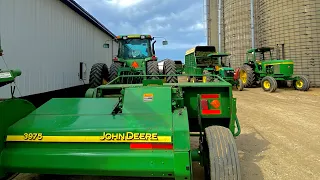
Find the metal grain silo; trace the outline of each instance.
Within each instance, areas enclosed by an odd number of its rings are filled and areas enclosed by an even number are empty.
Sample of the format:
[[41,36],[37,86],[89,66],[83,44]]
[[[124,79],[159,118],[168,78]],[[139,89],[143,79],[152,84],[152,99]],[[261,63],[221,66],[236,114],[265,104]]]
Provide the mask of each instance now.
[[224,43],[225,51],[232,54],[231,59],[231,65],[234,67],[238,67],[244,62],[245,58],[245,53],[247,49],[251,48],[251,36],[250,13],[250,0],[224,0]]
[[278,58],[292,59],[295,64],[294,74],[299,74],[308,76],[312,87],[320,86],[320,57],[319,53],[320,49],[320,0],[257,0],[256,3],[257,7],[256,11],[257,13],[255,18],[257,26],[256,25],[258,46],[268,46],[277,48],[279,45]]

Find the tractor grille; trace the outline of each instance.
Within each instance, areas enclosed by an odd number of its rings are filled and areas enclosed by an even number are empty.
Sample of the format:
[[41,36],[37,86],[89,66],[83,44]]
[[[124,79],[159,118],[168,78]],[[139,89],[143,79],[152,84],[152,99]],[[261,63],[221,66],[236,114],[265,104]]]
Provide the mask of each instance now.
[[234,71],[232,70],[225,70],[225,76],[228,77],[233,77],[234,75]]

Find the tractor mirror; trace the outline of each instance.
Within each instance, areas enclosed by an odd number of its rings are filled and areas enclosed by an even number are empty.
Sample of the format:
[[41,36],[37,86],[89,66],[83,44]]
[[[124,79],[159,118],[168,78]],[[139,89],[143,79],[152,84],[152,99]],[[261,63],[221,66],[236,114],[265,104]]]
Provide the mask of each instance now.
[[103,48],[109,48],[109,44],[105,43],[104,45],[103,43]]
[[168,45],[168,41],[163,41],[162,44],[164,45]]

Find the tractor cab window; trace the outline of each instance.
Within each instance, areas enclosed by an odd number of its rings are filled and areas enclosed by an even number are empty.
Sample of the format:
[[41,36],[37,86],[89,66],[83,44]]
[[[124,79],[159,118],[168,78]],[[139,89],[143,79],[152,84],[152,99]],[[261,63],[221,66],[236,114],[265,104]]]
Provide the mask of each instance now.
[[253,58],[254,54],[252,53],[248,53],[247,56],[248,61],[253,61]]
[[121,40],[119,44],[119,55],[118,57],[125,59],[140,59],[149,57],[153,56],[151,55],[150,40],[148,39],[128,39],[124,40]]

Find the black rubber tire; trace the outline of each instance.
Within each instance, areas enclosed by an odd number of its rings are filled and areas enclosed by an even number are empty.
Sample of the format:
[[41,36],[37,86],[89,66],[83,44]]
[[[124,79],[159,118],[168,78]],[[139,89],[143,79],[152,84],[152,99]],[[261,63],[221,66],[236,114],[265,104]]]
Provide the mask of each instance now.
[[205,75],[211,75],[213,74],[208,71],[208,70],[204,70],[203,73],[203,75],[206,76],[206,81],[207,82],[213,82],[214,80],[213,76],[207,76]]
[[247,87],[252,87],[255,82],[255,76],[254,71],[250,66],[245,64],[246,65],[244,65],[240,68],[240,72],[243,71],[245,71],[247,75],[247,79],[246,83],[243,83],[244,87],[249,88]]
[[103,84],[103,80],[104,80],[108,81],[109,73],[108,66],[106,64],[102,63],[97,63],[93,65],[90,72],[89,82],[90,88],[95,88]]
[[4,177],[0,178],[0,180],[12,180],[20,174],[18,173],[6,173]]
[[205,175],[212,180],[228,179],[237,180],[241,180],[240,164],[239,157],[235,141],[231,131],[227,128],[220,126],[210,126],[205,129],[205,137],[207,145],[205,152],[208,156],[208,164],[204,165],[206,170]]
[[[158,75],[160,74],[159,70],[158,63],[157,61],[148,61],[146,67],[147,65],[146,69],[147,67],[147,75]],[[151,76],[153,77],[148,77],[148,79],[160,79],[159,76]]]
[[236,80],[238,81],[238,85],[237,83],[236,87],[238,91],[243,91],[244,87],[243,83],[240,79]]
[[[270,76],[268,76],[264,77],[261,81],[261,87],[264,91],[268,92],[272,92],[276,91],[277,87],[277,82],[274,78]],[[269,88],[264,86],[264,82],[267,81],[270,83],[270,87]]]
[[[163,74],[166,75],[175,75],[177,74],[176,70],[176,66],[174,61],[172,60],[166,60],[165,62],[164,60],[163,70]],[[178,83],[178,76],[167,76],[166,78],[166,82],[169,83]]]
[[191,82],[191,77],[189,75],[187,78],[187,82]]
[[110,74],[109,78],[110,76],[110,81],[111,81],[118,77],[118,69],[122,67],[122,64],[119,62],[113,62],[110,67]]
[[296,90],[303,91],[308,91],[310,87],[310,82],[306,76],[300,75],[302,76],[298,76],[303,82],[303,86],[300,88],[296,86],[296,84],[297,80],[293,80],[293,85]]

